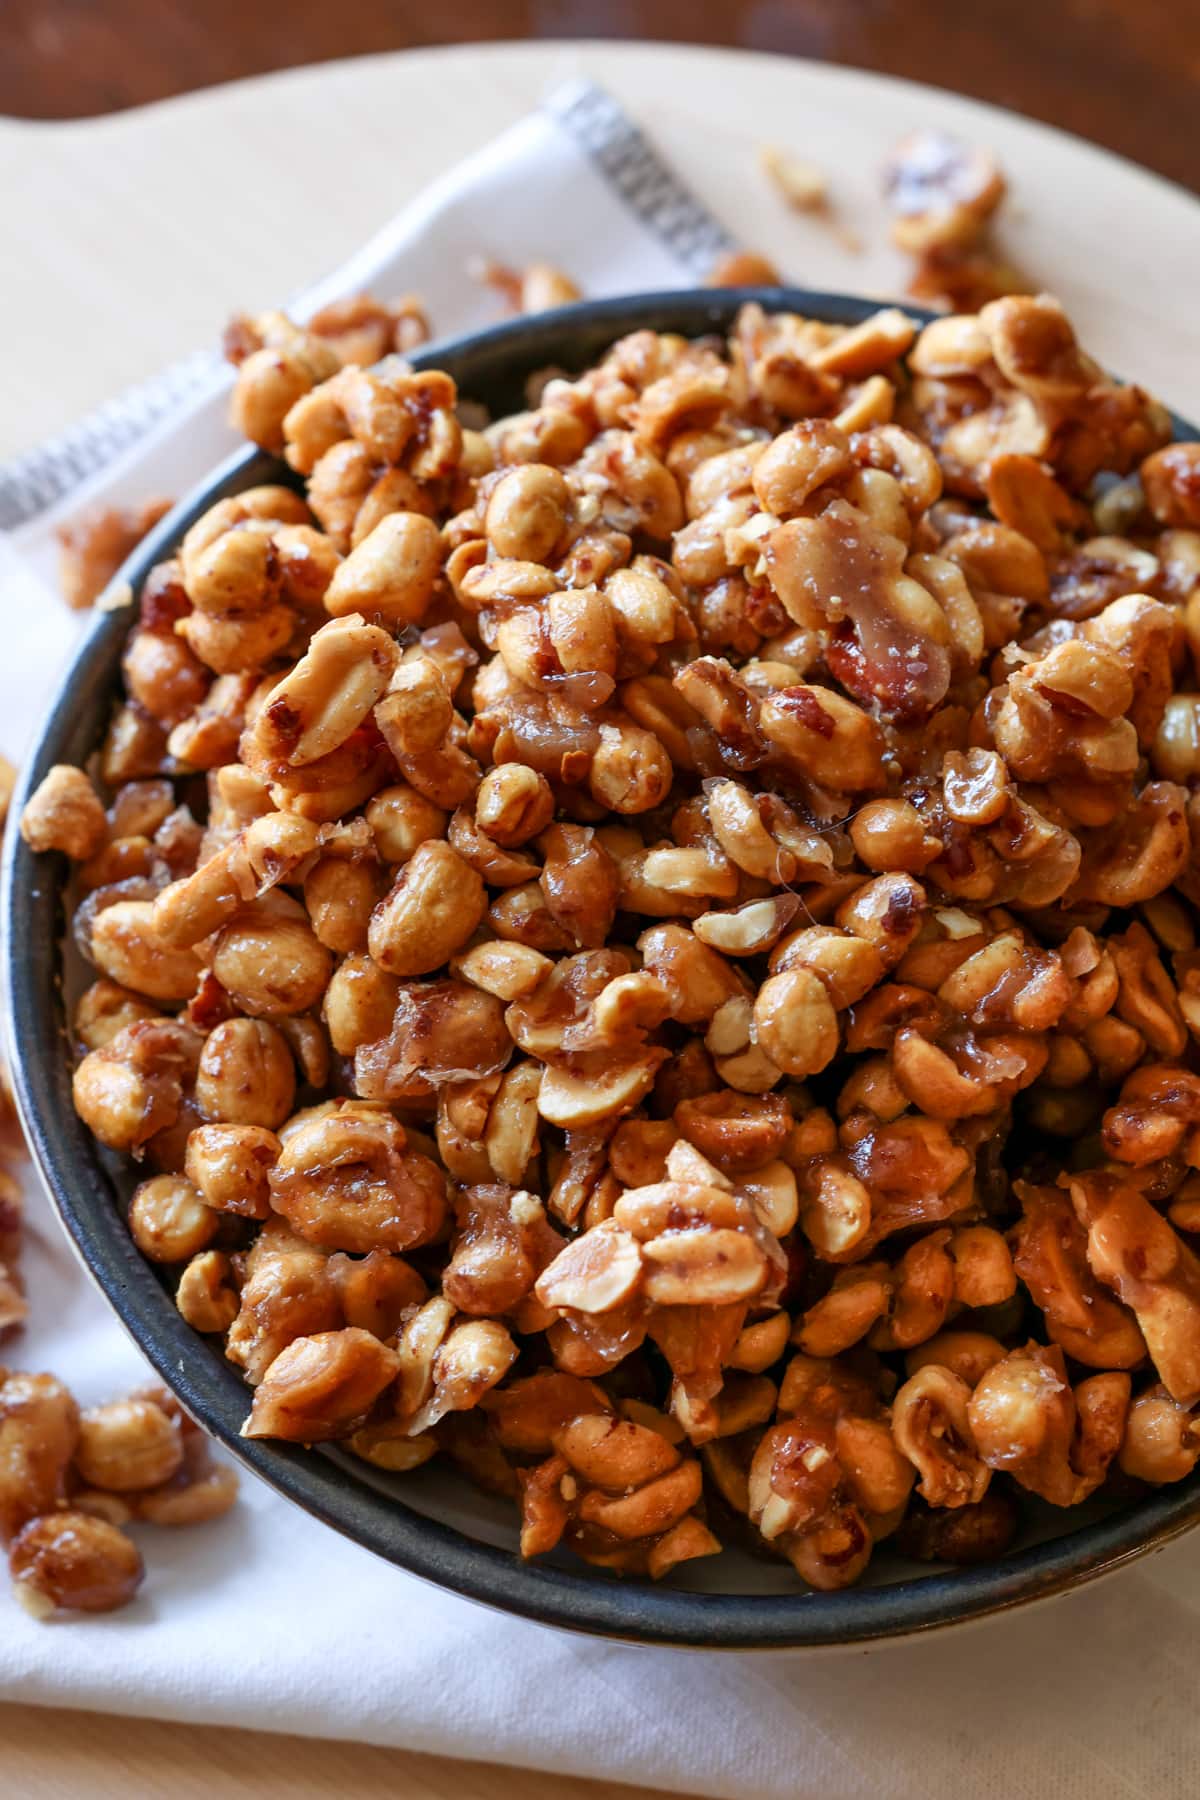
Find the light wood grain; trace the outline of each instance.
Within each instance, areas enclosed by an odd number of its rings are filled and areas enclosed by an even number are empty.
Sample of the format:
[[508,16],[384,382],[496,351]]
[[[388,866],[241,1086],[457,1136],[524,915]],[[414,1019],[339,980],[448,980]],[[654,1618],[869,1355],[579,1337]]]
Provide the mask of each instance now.
[[316,1800],[561,1800],[566,1793],[582,1800],[665,1800],[663,1792],[392,1750],[241,1731],[103,1717],[83,1712],[9,1706],[0,1706],[0,1792],[6,1800],[164,1800]]

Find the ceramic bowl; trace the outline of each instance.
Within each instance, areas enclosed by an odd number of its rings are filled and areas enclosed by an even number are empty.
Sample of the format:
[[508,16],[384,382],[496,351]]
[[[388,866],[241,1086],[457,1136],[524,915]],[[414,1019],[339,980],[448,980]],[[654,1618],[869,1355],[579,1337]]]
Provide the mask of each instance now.
[[[514,1509],[476,1493],[461,1476],[434,1463],[404,1477],[391,1477],[334,1448],[308,1449],[238,1436],[250,1398],[238,1371],[183,1322],[162,1277],[135,1249],[123,1220],[129,1170],[100,1149],[74,1113],[64,1000],[64,871],[58,858],[35,857],[12,830],[3,878],[12,1067],[21,1113],[46,1185],[82,1259],[137,1344],[191,1414],[253,1472],[335,1530],[396,1565],[464,1596],[547,1624],[627,1641],[720,1649],[846,1646],[914,1634],[995,1613],[1080,1584],[1166,1543],[1200,1517],[1200,1475],[1115,1509],[1037,1518],[1019,1545],[994,1564],[929,1573],[880,1549],[863,1585],[833,1593],[806,1592],[784,1566],[731,1553],[687,1566],[661,1585],[612,1578],[562,1555],[526,1564],[517,1556]],[[414,362],[449,369],[462,395],[503,413],[523,406],[525,377],[548,366],[578,372],[626,332],[641,326],[695,335],[725,331],[745,300],[850,324],[876,310],[874,301],[787,289],[666,293],[584,303],[428,347]],[[119,660],[134,613],[128,608],[98,613],[67,672],[24,769],[15,814],[52,763],[83,764],[100,741],[119,682]],[[257,483],[298,480],[278,459],[252,449],[234,455],[173,509],[131,557],[122,573],[136,592],[152,565],[170,554],[190,524],[216,501]],[[1177,421],[1178,435],[1198,435]]]

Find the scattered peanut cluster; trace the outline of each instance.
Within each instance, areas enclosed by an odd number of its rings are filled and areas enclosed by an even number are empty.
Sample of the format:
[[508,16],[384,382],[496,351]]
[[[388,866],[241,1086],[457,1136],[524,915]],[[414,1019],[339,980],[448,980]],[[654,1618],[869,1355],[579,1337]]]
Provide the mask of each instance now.
[[1029,292],[1027,281],[999,254],[991,232],[1007,191],[1006,179],[995,157],[985,148],[968,144],[935,129],[921,129],[900,140],[890,152],[884,170],[884,192],[892,215],[891,240],[915,260],[908,292],[923,304],[956,312],[975,312],[990,300],[1009,294]]
[[81,1412],[67,1389],[53,1376],[0,1369],[0,1542],[7,1547],[14,1594],[32,1616],[45,1620],[60,1611],[106,1612],[126,1604],[138,1589],[144,1574],[142,1555],[124,1527],[134,1522],[177,1527],[205,1522],[227,1512],[236,1499],[238,1483],[234,1469],[211,1461],[207,1440],[165,1389],[152,1389]]
[[[48,1619],[60,1612],[102,1612],[121,1607],[133,1597],[145,1573],[139,1549],[122,1528],[133,1522],[178,1526],[207,1522],[229,1510],[237,1498],[238,1480],[233,1468],[211,1460],[207,1439],[165,1389],[148,1390],[81,1412],[71,1394],[54,1376],[0,1368],[0,1546],[6,1547],[15,1596],[34,1617]],[[0,1343],[20,1332],[28,1313],[19,1271],[22,1201],[20,1181],[0,1162]],[[16,1155],[23,1146],[15,1111],[6,1087],[0,1089],[0,1152]]]
[[406,1472],[438,1454],[520,1504],[526,1555],[568,1546],[592,1564],[654,1578],[733,1539],[782,1558],[816,1588],[855,1581],[884,1537],[916,1556],[962,1562],[1002,1553],[1030,1494],[1059,1507],[1185,1476],[1200,1458],[1200,1076],[1193,1041],[1200,1033],[1200,444],[1174,443],[1159,404],[1104,377],[1051,297],[1006,298],[920,330],[893,308],[848,329],[746,305],[725,341],[633,332],[582,376],[535,383],[526,412],[472,429],[447,373],[330,365],[318,337],[295,329],[242,363],[235,411],[296,475],[215,504],[146,581],[124,659],[125,685],[93,770],[53,769],[23,816],[27,842],[72,858],[75,940],[97,974],[74,1011],[76,1107],[99,1141],[141,1163],[128,1226],[196,1330],[222,1341],[253,1390],[247,1436],[342,1442],[375,1467]]
[[[913,259],[907,293],[927,307],[955,313],[974,312],[1000,296],[1030,293],[1030,282],[1006,260],[992,233],[1008,189],[1004,174],[992,153],[937,130],[923,129],[908,134],[893,146],[883,166],[883,191],[891,218],[890,240]],[[825,222],[844,249],[853,254],[862,250],[862,240],[839,218],[822,169],[777,147],[764,146],[759,159],[762,172],[791,210]],[[738,249],[719,258],[708,279],[711,285],[777,285],[785,280],[774,263],[758,254]]]
[[168,511],[173,501],[157,497],[141,504],[126,506],[95,505],[82,511],[60,526],[56,533],[59,545],[58,574],[60,592],[72,611],[90,608],[137,545]]

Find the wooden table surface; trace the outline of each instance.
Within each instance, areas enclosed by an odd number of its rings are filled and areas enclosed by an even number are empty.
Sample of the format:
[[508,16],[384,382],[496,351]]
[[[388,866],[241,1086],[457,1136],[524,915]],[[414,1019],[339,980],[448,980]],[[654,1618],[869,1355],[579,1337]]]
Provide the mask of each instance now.
[[1196,129],[1200,60],[1187,46],[1188,18],[1196,26],[1196,0],[929,0],[461,0],[439,9],[422,0],[351,0],[350,5],[294,4],[285,10],[242,0],[188,0],[186,7],[155,0],[106,0],[103,6],[72,0],[5,0],[0,10],[0,111],[26,117],[68,118],[142,104],[197,87],[315,61],[436,44],[545,37],[663,39],[781,52],[884,72],[949,88],[1069,129],[1200,190],[1200,133]]
[[399,1751],[240,1731],[102,1717],[86,1713],[0,1705],[0,1792],[6,1800],[165,1800],[305,1800],[561,1800],[565,1791],[582,1800],[668,1800],[663,1791],[572,1779],[549,1773],[510,1770]]
[[[324,203],[307,236],[279,229],[244,229],[234,208],[205,236],[202,218],[184,241],[169,214],[201,191],[204,144],[252,148],[293,142],[280,120],[294,106],[311,129],[313,93],[299,78],[96,125],[0,128],[0,189],[18,221],[25,257],[10,260],[0,298],[9,325],[38,316],[42,292],[64,322],[62,295],[48,290],[52,272],[71,290],[64,240],[95,287],[86,365],[68,356],[8,359],[5,430],[30,440],[207,335],[231,303],[266,300],[335,261],[431,175],[514,119],[564,67],[543,49],[536,82],[503,57],[472,67],[402,160],[344,183],[308,149],[310,196]],[[1194,129],[1197,66],[1171,56],[1172,0],[1140,0],[1134,27],[1114,0],[926,0],[893,5],[887,0],[636,0],[509,0],[460,0],[453,13],[457,31],[492,36],[548,29],[709,37],[871,65],[962,88],[1074,127],[1200,188],[1200,142]],[[18,1800],[210,1800],[306,1800],[310,1796],[455,1796],[455,1800],[554,1800],[566,1789],[590,1800],[650,1792],[335,1743],[0,1705],[0,1795]],[[234,0],[192,0],[186,9],[151,0],[4,0],[0,8],[0,111],[55,118],[133,104],[192,85],[346,51],[429,42],[427,15],[406,0],[364,0],[352,13],[299,0],[286,14]],[[395,65],[361,64],[332,72],[325,147],[379,134],[395,113]],[[133,303],[141,292],[133,249],[151,240],[181,295],[175,313]],[[607,50],[591,55],[586,67],[646,117],[655,69],[636,75]],[[668,106],[654,123],[685,171],[691,142],[681,108]],[[747,74],[721,104],[748,128],[755,111],[754,82]],[[1114,242],[1113,285],[1128,295],[1132,273]],[[757,81],[771,85],[780,67],[761,64]],[[753,197],[747,231],[766,201]],[[53,226],[33,245],[35,221]]]

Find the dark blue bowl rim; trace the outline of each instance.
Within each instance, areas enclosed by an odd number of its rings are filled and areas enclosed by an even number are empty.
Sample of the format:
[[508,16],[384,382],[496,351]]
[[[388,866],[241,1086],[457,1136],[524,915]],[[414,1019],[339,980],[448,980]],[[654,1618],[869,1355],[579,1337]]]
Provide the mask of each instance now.
[[[38,1167],[75,1249],[136,1344],[194,1417],[247,1467],[307,1512],[396,1566],[471,1600],[552,1626],[628,1642],[717,1649],[834,1648],[914,1635],[1001,1612],[1066,1590],[1167,1544],[1200,1518],[1200,1476],[1153,1493],[1104,1518],[990,1564],[834,1593],[713,1594],[614,1580],[521,1561],[513,1552],[482,1543],[370,1486],[344,1460],[238,1435],[247,1409],[246,1389],[236,1371],[191,1330],[129,1238],[97,1147],[74,1113],[61,981],[62,871],[55,859],[36,857],[10,828],[0,880],[10,1059],[18,1104]],[[749,300],[841,323],[856,323],[886,302],[791,288],[685,290],[590,301],[428,346],[414,362],[450,368],[466,397],[506,367],[579,366],[624,332],[643,326],[695,335],[726,328],[738,306]],[[98,613],[73,658],[19,779],[12,820],[53,763],[83,763],[95,748],[113,691],[123,642],[135,614],[127,608]],[[193,520],[224,493],[289,474],[277,460],[251,448],[231,456],[177,505],[129,559],[120,575],[137,591],[151,566],[168,553]],[[1176,419],[1176,435],[1195,437],[1195,429]],[[933,316],[905,304],[914,319]]]

